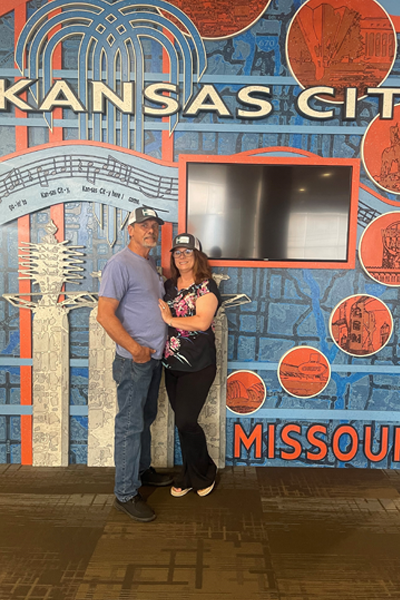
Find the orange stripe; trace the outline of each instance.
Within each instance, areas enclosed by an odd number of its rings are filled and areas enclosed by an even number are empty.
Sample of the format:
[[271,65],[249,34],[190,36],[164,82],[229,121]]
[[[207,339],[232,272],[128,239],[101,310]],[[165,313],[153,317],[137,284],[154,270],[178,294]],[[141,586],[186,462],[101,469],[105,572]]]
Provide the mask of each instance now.
[[[32,332],[31,311],[27,309],[20,309],[19,313],[20,317],[20,358],[32,358]],[[28,415],[21,415],[21,463],[25,465],[32,465],[32,416]],[[32,366],[20,366],[20,401],[21,405],[32,405]],[[30,238],[30,217],[27,215],[18,219],[18,246],[22,245],[22,242],[29,242]],[[19,293],[29,293],[31,289],[30,280],[22,280],[19,284]]]
[[[173,162],[173,139],[174,135],[173,133],[170,137],[168,129],[167,131],[163,130],[162,133],[162,155],[163,159]],[[162,120],[167,119],[168,121],[168,118],[162,118],[164,119]]]
[[[22,9],[25,10],[26,5],[29,0],[2,0],[0,10],[0,16],[4,15],[13,10],[15,10],[16,13],[18,9]],[[19,34],[20,30],[18,30]]]
[[167,278],[171,277],[170,268],[170,250],[172,246],[173,238],[173,223],[166,223],[162,226],[161,233],[161,263],[163,275]]
[[[170,277],[170,250],[172,246],[173,236],[173,227],[172,223],[165,223],[161,229],[161,263],[163,275],[168,278]],[[174,133],[170,137],[168,129],[162,132],[162,159],[169,162],[173,162],[174,146]],[[163,48],[163,73],[169,73],[170,63],[167,52]],[[167,31],[163,31],[170,39],[173,43],[173,39]],[[168,123],[169,121],[169,117],[164,117],[161,121]]]
[[[18,246],[22,246],[26,243],[30,242],[30,215],[26,215],[18,219]],[[20,344],[20,352],[21,358],[30,358],[32,355],[32,345],[31,336],[21,335]],[[23,308],[20,311],[21,329],[25,330],[30,328],[31,322],[31,311]],[[19,280],[19,292],[25,294],[29,294],[31,290],[30,280]],[[27,298],[30,299],[29,295]]]
[[[32,358],[32,332],[31,311],[27,309],[20,309],[20,358]],[[21,463],[27,465],[32,463],[32,417],[28,415],[21,415]],[[20,366],[20,399],[21,405],[32,405],[32,366]],[[64,205],[51,207],[50,216],[58,228],[56,236],[59,241],[64,240]],[[26,22],[26,3],[22,1],[15,11],[14,17],[15,29],[15,43],[17,42],[20,32]],[[18,220],[18,236],[19,244],[30,241],[30,218],[28,214]],[[15,129],[16,133],[16,151],[20,152],[28,148],[28,127],[18,125]],[[49,133],[49,142],[58,142],[63,140],[63,128],[58,128]],[[60,69],[62,64],[61,46],[54,52],[53,63],[54,68]],[[29,293],[31,289],[30,281],[19,281],[19,293]],[[62,109],[55,109],[53,118],[62,118]],[[24,112],[16,109],[16,117],[21,118],[26,116]],[[58,10],[51,14],[57,14]],[[59,29],[56,28],[53,33]]]
[[[32,316],[30,310],[21,308],[19,311],[20,325],[20,358],[32,358]],[[24,465],[32,465],[32,416],[28,415],[21,415],[21,463]],[[32,366],[20,366],[20,401],[21,405],[32,405]],[[20,32],[26,22],[26,2],[18,2],[13,2],[15,8],[14,19],[15,43],[17,42]],[[23,245],[22,242],[30,242],[30,217],[27,215],[18,219],[18,246]],[[16,146],[16,150],[20,152],[28,148],[28,128],[25,126],[15,126]],[[30,280],[20,280],[19,285],[19,294],[29,293],[31,290]],[[7,5],[12,3],[3,0],[1,9],[2,13],[8,12]],[[15,109],[16,118],[23,118],[27,115],[18,109]],[[26,93],[24,97],[26,100]]]
[[50,207],[50,218],[55,224],[58,228],[57,232],[56,232],[55,236],[58,242],[64,241],[65,237],[64,211],[64,204],[59,204]]
[[[50,207],[50,217],[58,229],[55,235],[58,242],[64,241],[65,237],[65,221],[64,216],[65,212],[63,203]],[[58,44],[53,53],[53,69],[62,69],[62,49],[61,44]],[[49,133],[49,143],[63,142],[63,128],[61,127],[54,128]],[[53,112],[53,119],[62,119],[62,108],[56,108]],[[59,26],[53,28],[49,36],[49,38],[62,28]],[[58,9],[50,13],[49,18],[61,13],[61,9]],[[58,301],[63,301],[66,297],[60,296]],[[65,290],[65,286],[63,286],[62,290]]]
[[187,155],[179,155],[178,172],[178,179],[179,183],[178,190],[178,233],[185,232],[186,230],[186,199],[187,173],[186,161]]
[[[164,131],[163,129],[162,134],[162,159],[169,161],[173,161],[174,139],[174,134],[170,135],[168,130]],[[170,69],[170,60],[168,54],[163,47],[162,63],[163,73],[168,74]],[[169,38],[172,43],[174,42],[174,38],[168,31],[164,30],[163,33]],[[162,122],[169,123],[169,117],[163,117]],[[169,93],[165,93],[165,95],[169,95]]]
[[[16,126],[15,131],[16,145],[17,151],[22,151],[27,148],[28,144],[28,128],[23,126]],[[15,113],[17,118],[22,118],[17,112],[21,112],[17,109],[15,109]],[[26,99],[21,96],[22,99]]]
[[[15,10],[14,16],[14,29],[15,45],[16,45],[20,32],[24,26],[26,22],[26,6],[24,5]],[[28,148],[28,128],[25,126],[16,126],[15,130],[16,140],[16,151],[22,151]],[[26,118],[26,113],[15,107],[15,116],[18,118]],[[26,101],[27,99],[27,92],[21,94],[21,98]],[[17,77],[15,79],[16,81],[21,78]]]
[[[62,68],[62,48],[61,44],[58,44],[54,51],[52,59],[52,65],[54,69],[58,70]],[[62,126],[58,128],[53,128],[53,130],[49,132],[49,143],[51,143],[63,141],[63,131]],[[62,108],[57,108],[53,110],[53,119],[62,119]],[[61,29],[61,25],[53,28],[50,33],[48,37],[50,38]],[[49,14],[49,19],[61,13],[61,9],[58,9]]]
[[[33,460],[32,443],[32,415],[21,415],[20,419],[21,437],[21,465],[32,465]],[[32,367],[27,367],[30,369]]]

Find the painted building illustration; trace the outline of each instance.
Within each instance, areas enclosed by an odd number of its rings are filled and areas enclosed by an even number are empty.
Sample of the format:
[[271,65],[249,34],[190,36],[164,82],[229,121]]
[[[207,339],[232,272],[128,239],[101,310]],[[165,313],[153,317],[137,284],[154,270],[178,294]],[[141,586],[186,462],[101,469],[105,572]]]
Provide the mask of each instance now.
[[278,370],[278,376],[281,384],[287,393],[302,398],[309,398],[314,397],[323,392],[329,381],[330,377],[330,369],[329,364],[323,354],[309,347],[301,346],[288,351],[282,358]]
[[250,414],[255,412],[261,407],[265,400],[266,394],[266,389],[263,381],[256,373],[248,371],[237,371],[229,375],[226,385],[227,390],[226,397],[226,404],[229,409],[235,413],[242,414]]
[[392,333],[391,316],[389,311],[385,304],[376,298],[371,296],[364,296],[360,295],[350,297],[339,304],[332,314],[330,327],[333,339],[343,351],[355,356],[364,356],[373,354],[383,348]]
[[391,269],[395,268],[399,268],[400,264],[400,221],[391,225],[382,231],[382,237],[384,250],[383,254],[382,267]]
[[339,308],[339,318],[332,321],[332,331],[335,338],[339,340],[339,343],[342,349],[346,350],[355,355],[369,354],[375,351],[372,342],[372,337],[376,329],[374,313],[368,310],[367,305],[369,299],[361,297],[352,303],[350,309],[350,316],[348,320],[346,317],[347,302],[343,303]]
[[[304,466],[311,463],[307,430],[316,422],[325,428],[328,451],[321,467],[399,468],[392,451],[400,423],[400,373],[398,348],[400,265],[400,150],[399,57],[400,7],[392,0],[230,0],[170,0],[91,0],[82,4],[63,0],[3,0],[0,7],[0,288],[0,463],[47,465],[111,465],[115,385],[108,369],[115,349],[95,321],[99,276],[109,258],[128,244],[127,215],[138,206],[155,208],[164,220],[154,258],[165,276],[169,275],[169,251],[175,234],[189,229],[203,241],[226,304],[218,326],[221,343],[218,382],[203,415],[210,446],[220,465]],[[181,461],[168,403],[161,389],[158,429],[154,433],[154,454],[161,465]],[[348,423],[358,441],[358,451],[347,461],[336,454],[330,438],[338,423]],[[382,425],[389,426],[387,453],[375,464],[363,452],[365,426],[372,424],[377,445]],[[287,460],[285,426],[297,422],[303,454],[294,460]],[[295,360],[298,347],[305,355]]]
[[292,51],[292,68],[297,78],[304,84],[313,82],[337,88],[336,98],[343,95],[343,88],[352,87],[356,80],[360,96],[364,93],[363,85],[376,86],[385,77],[393,62],[396,46],[393,25],[378,3],[368,1],[362,4],[352,0],[342,4],[332,0],[311,0],[301,5],[292,23],[288,41]]
[[359,246],[359,253],[360,261],[366,273],[373,279],[378,282],[386,285],[395,287],[400,285],[400,244],[399,213],[395,211],[384,214],[370,223],[365,230],[361,238]]

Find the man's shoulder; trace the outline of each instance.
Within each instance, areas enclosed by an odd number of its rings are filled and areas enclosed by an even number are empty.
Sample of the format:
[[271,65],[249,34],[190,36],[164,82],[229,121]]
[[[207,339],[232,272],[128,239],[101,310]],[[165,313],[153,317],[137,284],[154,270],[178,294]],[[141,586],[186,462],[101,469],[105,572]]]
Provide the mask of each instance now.
[[124,262],[128,261],[132,252],[131,253],[126,245],[125,247],[120,250],[111,257],[109,259],[107,263],[108,264]]
[[154,275],[157,274],[156,264],[154,259],[149,256],[149,260],[145,260],[141,257],[130,250],[128,246],[119,251],[108,260],[104,268],[103,273],[104,277],[109,278],[122,277],[127,280],[132,281],[143,281],[149,278],[153,279]]
[[120,250],[110,258],[107,262],[106,266],[109,270],[110,267],[121,267],[125,266],[129,267],[140,263],[140,257],[136,255],[126,246],[126,247]]
[[110,258],[107,262],[103,270],[102,275],[99,294],[104,296],[117,297],[117,299],[121,299],[128,289],[136,285],[143,280],[142,272],[140,265],[140,256],[137,262],[135,254],[125,247]]

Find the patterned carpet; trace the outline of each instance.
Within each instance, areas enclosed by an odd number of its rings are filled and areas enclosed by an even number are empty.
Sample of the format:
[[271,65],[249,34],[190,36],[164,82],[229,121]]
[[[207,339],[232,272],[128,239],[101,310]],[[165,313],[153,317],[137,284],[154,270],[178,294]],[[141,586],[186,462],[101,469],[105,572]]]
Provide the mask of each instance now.
[[136,523],[113,508],[113,470],[75,466],[64,469],[49,469],[0,465],[0,600],[189,600],[200,597],[204,600],[372,600],[400,599],[400,473],[396,471],[280,468],[228,468],[220,472],[217,489],[208,497],[200,498],[193,493],[178,499],[170,497],[168,489],[142,488],[143,494],[157,513],[157,520],[147,524]]

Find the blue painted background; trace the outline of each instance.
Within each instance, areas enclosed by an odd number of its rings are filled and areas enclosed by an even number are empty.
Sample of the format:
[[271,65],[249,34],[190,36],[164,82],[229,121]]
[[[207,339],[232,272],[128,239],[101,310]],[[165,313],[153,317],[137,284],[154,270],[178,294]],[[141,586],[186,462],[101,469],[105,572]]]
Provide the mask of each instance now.
[[[302,410],[302,423],[325,422],[333,430],[337,423],[350,421],[362,433],[364,423],[373,422],[379,438],[379,425],[391,414],[391,428],[396,423],[394,415],[400,408],[399,353],[399,291],[375,283],[365,275],[357,259],[356,270],[331,270],[215,268],[231,278],[221,284],[222,294],[245,293],[252,299],[252,303],[228,310],[229,332],[229,372],[246,367],[259,373],[267,387],[267,398],[261,410],[248,418],[227,413],[227,464],[288,464],[281,460],[254,459],[251,451],[243,450],[240,459],[233,458],[233,424],[239,421],[247,433],[257,423],[277,422],[278,429],[289,417],[282,418],[279,411]],[[361,100],[356,121],[342,122],[339,108],[335,108],[335,119],[325,125],[303,119],[295,110],[295,99],[300,90],[291,76],[285,57],[286,34],[292,17],[303,1],[297,0],[273,0],[266,12],[251,29],[230,39],[205,42],[208,64],[205,78],[214,83],[227,104],[234,112],[236,91],[245,84],[240,78],[255,77],[258,83],[272,86],[274,113],[261,122],[226,121],[206,112],[193,119],[181,117],[174,139],[174,160],[182,153],[226,155],[264,147],[281,146],[303,149],[325,157],[360,158],[362,132],[378,112],[377,99]],[[328,323],[331,311],[342,298],[355,293],[369,293],[379,297],[389,306],[394,318],[394,334],[385,348],[370,358],[353,358],[338,350],[329,336]],[[20,463],[19,368],[11,359],[19,359],[19,321],[17,309],[0,299],[0,462]],[[88,309],[79,309],[70,314],[71,338],[71,380],[70,463],[84,463],[87,458],[87,407]],[[300,400],[286,394],[280,386],[276,373],[276,365],[287,350],[300,344],[312,345],[325,353],[332,365],[332,380],[322,394],[309,400]],[[76,202],[65,206],[66,238],[73,244],[84,245],[86,255],[86,276],[81,285],[82,290],[97,291],[98,282],[90,276],[90,272],[102,269],[108,258],[127,244],[126,232],[120,232],[117,243],[111,251],[104,233],[95,222],[92,204]],[[17,291],[17,223],[0,228],[0,243],[3,265],[0,271],[0,293]],[[13,13],[0,18],[0,76],[13,67]],[[14,111],[0,114],[0,155],[6,155],[15,151]],[[32,115],[33,124],[29,129],[29,145],[34,146],[48,142],[48,132],[40,115]],[[161,131],[145,130],[145,154],[161,159]],[[31,214],[32,241],[40,241],[49,218],[49,210]],[[161,71],[161,54],[159,45],[148,43],[146,50],[147,69],[155,73]],[[63,45],[63,69],[76,69],[77,41],[72,39]],[[366,208],[379,214],[395,209],[363,191],[360,198]],[[398,467],[389,456],[381,463],[369,464],[360,451],[350,465],[356,467]],[[399,85],[400,61],[398,57],[387,84]],[[397,0],[382,0],[381,5],[394,14],[400,14]],[[64,130],[64,139],[78,139],[78,129],[69,125]],[[328,467],[343,466],[330,454],[322,464]],[[34,0],[28,4],[29,15],[46,2]],[[372,189],[376,189],[363,170],[361,180]],[[218,83],[222,75],[231,77],[231,83]],[[324,412],[325,417],[312,417],[316,410]],[[360,218],[358,237],[366,225]],[[65,118],[75,118],[71,111],[65,111]],[[348,419],[343,418],[343,411],[352,411]],[[398,197],[378,191],[392,200]],[[302,457],[293,464],[305,465]],[[179,461],[179,447],[175,453]]]

